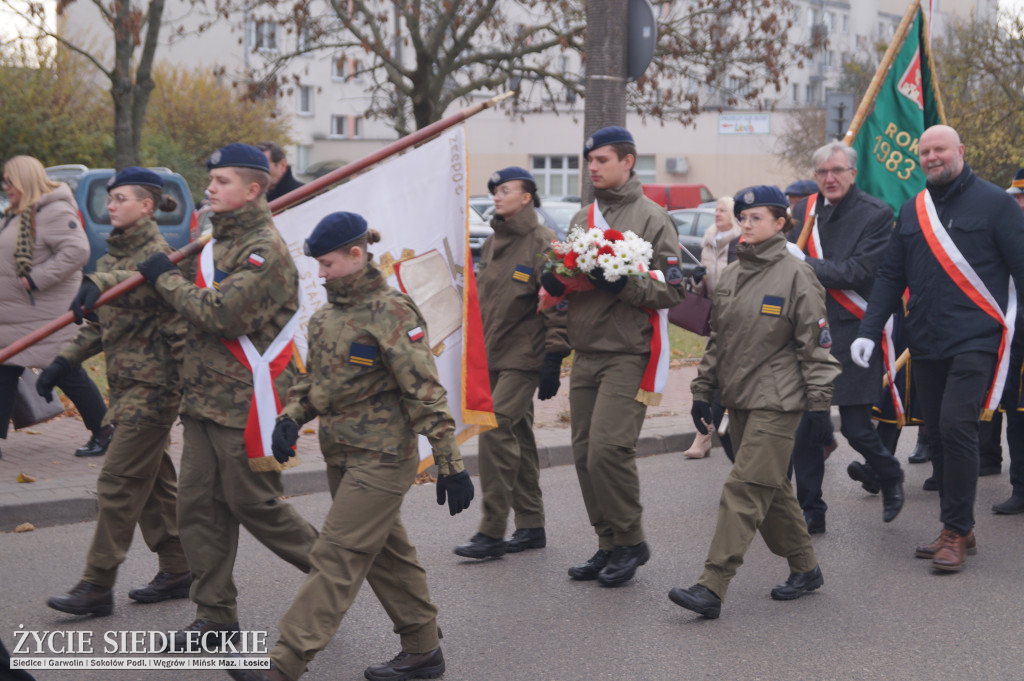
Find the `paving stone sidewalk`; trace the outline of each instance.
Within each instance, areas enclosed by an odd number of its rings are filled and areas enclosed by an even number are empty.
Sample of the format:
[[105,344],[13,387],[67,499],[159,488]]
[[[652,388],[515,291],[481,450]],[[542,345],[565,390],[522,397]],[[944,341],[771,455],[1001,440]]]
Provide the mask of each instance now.
[[[87,441],[90,435],[78,417],[64,416],[33,427],[9,432],[6,440],[0,440],[0,532],[12,531],[18,524],[29,522],[38,527],[93,520],[97,512],[96,481],[103,458],[76,458],[73,451]],[[691,402],[689,383],[696,374],[695,366],[676,366],[671,371],[661,406],[650,407],[637,449],[639,456],[686,450],[692,442],[695,432],[689,414]],[[568,378],[563,375],[561,390],[551,401],[535,401],[535,431],[542,467],[572,464],[569,424]],[[315,420],[303,428],[298,447],[303,463],[284,472],[284,488],[287,495],[326,491],[327,485],[315,430]],[[477,474],[477,437],[462,444],[462,454],[470,474]],[[182,428],[179,421],[173,428],[170,451],[176,466],[181,460]],[[17,483],[19,473],[34,478],[33,483]]]

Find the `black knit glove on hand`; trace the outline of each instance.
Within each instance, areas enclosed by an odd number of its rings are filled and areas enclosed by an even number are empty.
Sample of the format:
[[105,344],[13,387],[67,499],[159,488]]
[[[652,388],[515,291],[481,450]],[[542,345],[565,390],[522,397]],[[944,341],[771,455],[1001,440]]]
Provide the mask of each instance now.
[[298,439],[298,426],[291,418],[285,417],[276,422],[272,436],[272,452],[275,459],[282,465],[295,455],[294,448]]
[[538,399],[542,401],[550,399],[556,395],[560,386],[560,376],[562,361],[565,355],[561,353],[546,353],[543,365],[540,371],[538,387]]
[[549,294],[556,297],[561,296],[565,293],[566,289],[565,285],[559,280],[553,272],[547,271],[541,274],[540,281],[542,286]]
[[453,475],[439,475],[436,482],[437,503],[443,506],[447,498],[450,514],[453,516],[468,508],[475,493],[474,486],[468,473],[464,470]]
[[691,416],[695,426],[699,433],[703,435],[708,435],[709,431],[705,423],[713,423],[711,404],[705,401],[698,400],[694,400],[691,409]]
[[137,269],[147,280],[151,284],[155,284],[159,277],[166,272],[179,269],[169,259],[165,253],[158,252],[153,254],[137,265]]
[[59,355],[52,363],[39,374],[36,381],[36,390],[39,395],[45,399],[47,403],[52,402],[53,398],[52,392],[56,384],[64,378],[72,371],[72,367],[69,361]]
[[79,290],[72,301],[69,309],[73,312],[75,323],[80,325],[85,318],[91,321],[99,321],[93,310],[101,293],[97,285],[89,279],[84,278]]
[[824,444],[832,433],[831,418],[830,411],[809,411],[805,413],[804,417],[807,421],[807,436],[809,441],[815,444]]
[[602,268],[596,268],[591,271],[591,279],[595,288],[617,295],[625,288],[627,281],[627,277],[623,276],[613,282],[606,281]]

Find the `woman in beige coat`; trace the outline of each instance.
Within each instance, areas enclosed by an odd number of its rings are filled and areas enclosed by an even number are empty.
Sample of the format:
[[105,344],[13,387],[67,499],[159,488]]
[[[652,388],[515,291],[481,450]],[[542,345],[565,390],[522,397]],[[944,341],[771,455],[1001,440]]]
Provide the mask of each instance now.
[[[3,165],[3,188],[12,202],[0,220],[0,347],[4,347],[50,322],[67,311],[81,283],[82,268],[89,258],[89,246],[72,192],[67,185],[49,180],[41,163],[32,156],[15,156]],[[0,439],[6,439],[20,377],[26,367],[44,368],[54,360],[60,348],[78,334],[74,327],[66,327],[21,352],[0,365]],[[113,429],[102,424],[107,409],[99,390],[83,369],[79,369],[57,384],[78,408],[86,427],[93,433],[89,443],[78,450],[76,455],[91,456],[104,454]]]
[[[740,236],[740,226],[733,212],[734,204],[734,197],[726,196],[718,199],[715,211],[715,222],[706,231],[703,236],[701,259],[701,264],[705,271],[703,283],[709,296],[713,293],[722,272],[729,263],[735,260]],[[707,434],[697,434],[691,446],[684,454],[688,458],[704,458],[710,453],[712,436],[709,431]],[[724,411],[716,399],[714,403],[715,427],[719,425]],[[731,448],[726,436],[722,436],[722,443],[731,459]]]

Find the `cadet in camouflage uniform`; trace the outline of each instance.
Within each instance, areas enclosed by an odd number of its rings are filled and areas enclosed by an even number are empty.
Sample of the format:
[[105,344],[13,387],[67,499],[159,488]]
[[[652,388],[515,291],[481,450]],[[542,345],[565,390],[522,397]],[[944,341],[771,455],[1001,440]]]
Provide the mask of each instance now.
[[[533,176],[523,168],[509,167],[493,174],[487,187],[495,197],[495,217],[490,221],[495,233],[484,243],[477,276],[482,319],[497,427],[479,435],[479,462],[483,510],[478,532],[467,542],[454,548],[458,556],[481,559],[545,546],[544,513],[540,481],[539,457],[533,433],[533,396],[536,389],[540,400],[553,398],[559,388],[561,364],[570,351],[565,333],[565,313],[553,307],[537,315],[540,276],[555,233],[539,222],[535,208],[540,205]],[[515,532],[508,542],[503,539],[510,509],[515,510]]]
[[[186,326],[177,313],[157,295],[151,286],[144,284],[95,311],[96,323],[88,323],[39,378],[36,389],[47,398],[62,376],[90,357],[105,352],[109,392],[108,420],[117,425],[97,482],[98,508],[97,524],[81,581],[66,594],[47,599],[50,608],[73,614],[109,615],[113,607],[112,590],[119,566],[125,559],[137,524],[149,549],[158,555],[159,570],[149,585],[129,591],[130,598],[145,603],[188,597],[191,576],[179,538],[175,515],[176,473],[168,452],[171,428],[177,416],[181,388],[179,370]],[[174,199],[162,195],[163,179],[154,172],[129,166],[115,175],[108,185],[108,205],[113,229],[107,239],[107,253],[98,260],[96,272],[86,277],[71,307],[81,324],[83,311],[93,307],[101,291],[130,276],[137,261],[151,254],[172,252],[153,218],[155,209],[175,210]]]
[[[272,424],[260,424],[255,403],[285,395],[295,376],[289,325],[298,308],[298,272],[267,208],[264,192],[270,177],[266,156],[253,146],[233,143],[215,152],[209,159],[210,181],[207,191],[213,213],[213,239],[200,256],[198,285],[183,276],[164,254],[155,254],[139,265],[139,271],[190,324],[182,371],[184,388],[181,408],[184,436],[179,482],[178,521],[181,537],[193,575],[191,598],[197,605],[197,618],[175,637],[175,646],[184,647],[188,631],[221,632],[224,638],[235,638],[238,630],[237,592],[232,576],[240,524],[278,556],[307,573],[310,568],[309,553],[318,532],[282,499],[281,465],[275,461],[261,435],[261,425],[269,435]],[[238,356],[248,359],[248,351],[271,356],[269,390],[254,391],[254,372]]]
[[775,186],[760,186],[742,190],[735,198],[734,212],[740,220],[743,241],[738,248],[738,261],[726,267],[716,287],[712,312],[712,332],[691,389],[693,396],[692,418],[699,432],[707,432],[704,422],[711,422],[711,402],[715,390],[721,390],[721,402],[730,412],[729,432],[735,449],[735,461],[723,488],[715,532],[701,576],[695,586],[671,589],[668,597],[676,604],[710,618],[717,618],[727,590],[756,532],[760,532],[770,551],[787,559],[791,572],[788,580],[770,591],[774,600],[794,600],[824,583],[803,515],[787,475],[796,430],[804,412],[829,412],[833,380],[842,369],[829,350],[832,341],[827,322],[825,292],[811,267],[789,254],[783,230],[791,225],[786,196]]
[[[651,244],[653,252],[649,269],[664,272],[665,281],[639,276],[623,277],[612,283],[600,278],[593,279],[594,290],[569,294],[567,333],[575,353],[570,381],[571,428],[574,458],[584,503],[598,538],[598,551],[587,561],[568,570],[574,580],[597,580],[605,587],[626,583],[650,557],[642,526],[642,513],[635,449],[648,404],[657,404],[658,397],[641,392],[641,383],[651,356],[652,325],[647,311],[675,306],[681,300],[683,277],[678,263],[681,253],[675,226],[665,210],[643,195],[641,183],[633,168],[638,153],[631,135],[625,128],[608,127],[595,132],[583,147],[595,191],[595,222],[598,208],[610,227],[622,232],[631,231]],[[543,286],[554,296],[564,294],[564,286],[549,272],[542,277]],[[588,227],[590,205],[573,216],[572,229]]]
[[274,455],[285,462],[293,453],[299,426],[319,415],[319,436],[333,501],[311,555],[313,568],[278,626],[280,637],[270,653],[272,669],[229,672],[234,679],[246,681],[295,680],[305,672],[307,663],[330,642],[364,581],[368,581],[401,637],[401,652],[391,662],[366,668],[364,676],[372,681],[438,677],[445,671],[435,606],[430,600],[426,577],[401,521],[400,506],[419,468],[417,433],[428,437],[438,468],[438,504],[447,500],[452,516],[468,507],[474,487],[463,465],[455,436],[455,426],[428,342],[426,322],[409,296],[392,289],[366,249],[381,238],[358,214],[341,212],[328,215],[318,224],[304,245],[306,254],[318,259],[329,302],[311,317],[309,324],[308,374],[290,391],[274,432]]

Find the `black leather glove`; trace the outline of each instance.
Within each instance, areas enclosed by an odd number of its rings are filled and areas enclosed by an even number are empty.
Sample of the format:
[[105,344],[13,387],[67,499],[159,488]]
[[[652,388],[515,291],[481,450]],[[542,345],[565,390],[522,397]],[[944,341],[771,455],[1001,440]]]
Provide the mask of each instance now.
[[450,515],[454,516],[469,507],[475,493],[473,484],[469,475],[465,470],[453,475],[438,476],[436,485],[437,501],[438,505],[444,505],[447,496]]
[[703,435],[708,435],[709,431],[705,423],[713,423],[711,404],[705,401],[699,400],[694,400],[691,409],[691,416],[695,426],[699,433]]
[[171,263],[167,255],[161,252],[158,252],[151,255],[145,260],[137,264],[138,271],[145,277],[150,284],[155,284],[161,275],[169,271],[177,270],[177,266]]
[[598,289],[617,295],[625,288],[627,281],[627,276],[622,276],[614,282],[610,282],[606,280],[602,268],[593,268],[590,275],[593,285]]
[[559,280],[553,272],[547,271],[541,274],[540,280],[541,284],[546,291],[553,296],[561,296],[565,293],[566,289],[565,285]]
[[832,431],[831,416],[829,411],[807,411],[804,416],[807,422],[807,436],[810,442],[823,445],[829,438]]
[[281,464],[285,464],[289,459],[295,455],[294,447],[298,439],[298,426],[291,418],[285,417],[277,421],[274,428],[272,436],[272,452],[275,459]]
[[699,284],[703,279],[706,274],[706,268],[702,266],[696,266],[692,271],[690,276],[695,284]]
[[47,403],[52,402],[53,398],[52,392],[56,384],[69,374],[73,370],[69,361],[59,355],[54,361],[38,375],[36,382],[36,390],[39,395],[45,399]]
[[[73,312],[75,323],[80,325],[85,318],[91,321],[98,321],[98,319],[92,311],[96,304],[101,292],[97,285],[89,279],[84,278],[79,290],[72,301],[69,309]],[[89,309],[88,313],[84,312]]]
[[560,386],[560,374],[562,362],[565,355],[561,353],[547,353],[544,358],[544,362],[540,372],[538,387],[538,399],[542,401],[550,399],[556,395]]

